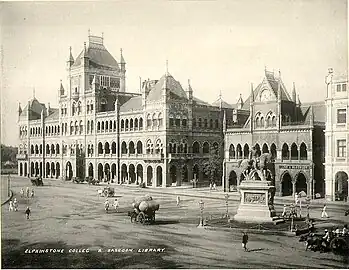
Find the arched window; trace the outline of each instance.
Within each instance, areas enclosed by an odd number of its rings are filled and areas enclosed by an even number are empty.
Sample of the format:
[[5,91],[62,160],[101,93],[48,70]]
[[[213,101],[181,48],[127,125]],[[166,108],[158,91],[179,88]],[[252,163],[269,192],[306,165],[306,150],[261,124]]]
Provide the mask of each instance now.
[[78,132],[78,121],[75,121],[75,134],[79,133]]
[[163,124],[163,119],[161,111],[158,115],[158,125],[160,128]]
[[255,149],[257,157],[259,157],[261,154],[261,152],[259,144],[258,143],[255,145]]
[[250,152],[248,144],[245,144],[244,147],[244,158],[247,159],[249,158],[249,152]]
[[235,159],[235,148],[233,144],[231,144],[229,148],[229,158],[231,159]]
[[139,129],[142,130],[143,128],[143,118],[140,118],[139,123]]
[[108,142],[105,142],[105,145],[104,150],[105,154],[110,154],[110,146]]
[[54,154],[55,154],[55,147],[52,143],[51,145],[51,153]]
[[158,123],[157,122],[157,117],[155,113],[152,115],[152,125],[153,127],[157,127]]
[[276,145],[273,143],[270,148],[270,153],[271,153],[273,158],[276,159],[277,158],[277,154]]
[[87,124],[86,133],[89,134],[90,126],[90,122],[88,119]]
[[103,146],[101,142],[99,142],[98,145],[98,154],[103,154]]
[[121,154],[127,154],[127,147],[126,142],[123,141],[121,145]]
[[136,118],[134,122],[134,126],[137,131],[138,128],[138,119]]
[[147,116],[147,128],[150,128],[151,127],[152,119],[151,121],[151,116],[149,113]]
[[112,142],[112,147],[111,145],[112,150],[112,154],[116,154],[116,143],[114,142]]
[[269,153],[269,151],[268,147],[266,143],[264,143],[262,149],[262,153]]
[[112,131],[113,127],[113,123],[111,119],[109,122],[109,130]]
[[298,149],[296,144],[294,142],[291,146],[291,159],[293,160],[297,160],[298,158]]
[[121,123],[121,131],[124,131],[124,120],[122,118]]
[[43,154],[43,146],[44,145],[40,144],[40,154]]
[[56,154],[60,154],[60,148],[59,144],[56,144]]
[[210,122],[209,127],[211,130],[213,127],[213,120],[211,118],[209,124]]
[[104,132],[105,130],[105,125],[103,120],[101,123],[101,131]]
[[208,128],[208,120],[206,119],[204,119],[204,128]]
[[285,142],[282,147],[282,159],[284,160],[288,160],[290,157],[289,148],[287,144]]
[[81,119],[80,124],[80,134],[84,133],[83,132],[83,123]]
[[46,154],[50,154],[50,147],[48,143],[46,146]]
[[272,126],[275,127],[276,125],[276,117],[274,114],[272,117]]
[[116,120],[114,120],[113,123],[113,131],[116,131]]
[[162,153],[162,144],[160,139],[157,139],[155,146],[155,150],[156,154]]
[[137,143],[137,154],[142,154],[143,152],[142,147],[143,149],[142,143],[143,142],[139,141]]
[[133,119],[130,119],[130,130],[133,130]]
[[203,144],[203,154],[209,154],[210,150],[209,144],[206,142]]
[[213,144],[213,148],[215,152],[216,155],[218,155],[220,151],[219,146],[217,142],[214,142]]
[[135,149],[133,141],[130,141],[129,144],[129,154],[135,154]]
[[91,121],[91,133],[93,133],[94,129],[94,123],[92,119]]
[[305,143],[302,142],[300,146],[300,159],[303,160],[307,160],[307,148],[305,144]]
[[108,121],[106,121],[105,124],[105,130],[108,131],[109,127]]
[[101,126],[99,120],[97,123],[97,132],[100,132],[101,130]]
[[125,131],[128,131],[129,127],[129,121],[127,118],[125,121]]
[[242,158],[242,148],[240,144],[238,144],[236,148],[236,151],[237,157],[235,158],[240,159]]
[[217,118],[215,121],[215,129],[218,129],[219,127],[219,122]]
[[35,154],[39,154],[39,150],[38,145],[35,145]]
[[197,153],[196,154],[200,153],[200,147],[198,142],[194,142],[193,145],[193,153]]
[[101,111],[101,112],[105,112],[107,108],[107,102],[105,98],[101,99],[101,104],[100,102],[101,108],[100,107]]
[[170,114],[169,117],[169,126],[172,127],[174,126],[174,119],[173,115]]
[[198,123],[198,127],[201,128],[202,126],[202,120],[203,119],[199,118]]

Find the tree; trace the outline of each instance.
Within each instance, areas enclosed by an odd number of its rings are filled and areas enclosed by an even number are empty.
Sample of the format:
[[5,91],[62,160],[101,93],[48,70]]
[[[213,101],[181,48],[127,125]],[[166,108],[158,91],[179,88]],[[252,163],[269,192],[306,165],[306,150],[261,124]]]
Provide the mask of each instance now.
[[202,165],[203,165],[203,170],[205,174],[210,176],[210,180],[213,184],[217,178],[220,179],[223,172],[223,159],[220,153],[219,147],[217,146],[213,146],[210,150],[210,154],[208,160],[204,161]]
[[3,163],[7,161],[10,161],[16,163],[16,156],[18,151],[17,147],[8,146],[1,144],[1,162]]

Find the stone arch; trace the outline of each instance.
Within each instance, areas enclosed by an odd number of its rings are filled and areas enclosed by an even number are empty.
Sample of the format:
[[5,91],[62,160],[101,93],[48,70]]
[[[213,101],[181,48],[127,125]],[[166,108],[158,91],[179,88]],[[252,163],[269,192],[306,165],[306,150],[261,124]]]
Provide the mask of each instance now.
[[300,159],[303,160],[307,160],[307,147],[305,143],[303,141],[300,146]]
[[277,157],[277,153],[276,146],[273,142],[270,147],[270,153],[271,153],[273,158],[276,159]]
[[134,128],[137,129],[138,129],[138,118],[135,118],[134,123]]
[[133,130],[134,126],[134,123],[132,117],[130,120],[130,130]]
[[298,148],[296,143],[292,143],[291,148],[291,160],[298,160]]
[[141,117],[139,121],[139,129],[142,130],[143,128],[143,118]]
[[125,141],[123,141],[121,145],[121,154],[127,154],[127,146]]
[[238,185],[238,181],[236,172],[233,170],[232,170],[229,175],[229,191],[231,188],[231,186],[233,190],[236,190],[236,188]]
[[142,143],[143,142],[139,141],[137,143],[137,154],[142,154],[143,152],[143,148]]
[[246,142],[243,149],[244,159],[248,159],[249,158],[249,154],[250,150],[249,151],[249,146]]
[[24,164],[20,163],[20,167],[19,174],[21,176],[23,176],[23,165]]
[[73,175],[73,171],[72,166],[69,160],[66,164],[66,172],[65,174],[67,179],[70,180],[72,179]]
[[46,174],[45,177],[48,178],[50,174],[50,163],[48,162],[46,162],[46,172],[45,170]]
[[128,181],[127,168],[126,164],[122,164],[121,167],[121,179],[122,183],[124,183]]
[[235,148],[233,144],[231,144],[229,148],[229,158],[231,159],[235,159]]
[[126,119],[125,122],[125,130],[128,131],[129,127],[129,119]]
[[93,177],[94,176],[94,172],[93,165],[90,161],[88,168],[88,175],[89,177]]
[[125,124],[124,123],[124,119],[122,119],[121,122],[121,131],[124,131]]
[[146,143],[146,153],[149,154],[153,154],[153,145],[151,139],[148,139]]
[[269,149],[267,144],[265,143],[264,142],[262,149],[262,153],[269,153]]
[[163,182],[163,178],[162,180],[163,175],[162,168],[161,166],[157,166],[156,173],[156,178],[157,180],[156,185],[158,186],[162,186]]
[[137,181],[140,183],[144,182],[143,181],[143,166],[140,164],[138,164],[136,168],[137,177]]
[[189,182],[189,178],[188,169],[187,165],[184,165],[182,168],[182,183],[187,183]]
[[209,154],[210,150],[209,143],[208,142],[204,142],[203,147],[203,154]]
[[111,168],[111,175],[112,181],[113,183],[116,177],[117,177],[117,173],[116,164],[114,163],[112,163]]
[[282,147],[282,160],[289,160],[290,156],[289,148],[287,144],[288,143],[284,143]]
[[136,183],[137,180],[135,166],[132,164],[130,164],[129,167],[129,179],[131,184]]
[[58,179],[60,175],[60,163],[58,162],[56,162],[56,178]]
[[304,173],[303,172],[298,172],[295,178],[296,180],[295,186],[296,190],[295,188],[296,193],[303,191],[307,194],[308,194],[307,183],[307,179]]
[[135,154],[135,148],[134,143],[135,142],[131,141],[129,143],[129,154]]
[[338,171],[335,175],[335,189],[334,187],[335,195],[335,200],[346,200],[348,197],[348,175],[346,172],[342,171]]
[[103,172],[103,166],[100,162],[98,165],[98,180],[101,181],[102,181],[104,175]]
[[26,162],[24,164],[24,176],[27,176],[28,174],[28,167],[27,169],[28,166]]
[[109,182],[111,178],[111,172],[110,165],[107,163],[105,163],[104,166],[104,172],[105,178],[105,182]]
[[111,147],[112,154],[116,154],[117,153],[116,142],[113,141]]
[[173,184],[177,183],[177,169],[175,165],[171,165],[169,170],[170,174],[170,180],[171,184]]
[[240,144],[237,144],[236,151],[236,157],[237,159],[241,159],[242,157],[242,149]]
[[284,172],[281,177],[281,188],[282,196],[289,196],[293,194],[293,189],[292,178],[289,172]]
[[98,145],[98,154],[103,154],[103,147],[102,142],[99,142]]
[[147,168],[147,186],[152,186],[153,176],[153,170],[152,166],[149,165]]
[[200,146],[198,142],[196,140],[193,144],[193,153],[198,154],[200,153]]
[[259,157],[261,155],[261,151],[260,146],[257,142],[255,145],[255,149],[257,157]]

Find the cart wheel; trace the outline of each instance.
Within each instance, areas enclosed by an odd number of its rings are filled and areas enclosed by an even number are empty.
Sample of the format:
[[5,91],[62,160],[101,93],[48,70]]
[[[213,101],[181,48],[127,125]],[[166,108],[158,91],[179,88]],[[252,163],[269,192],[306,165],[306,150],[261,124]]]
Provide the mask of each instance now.
[[145,222],[145,216],[143,212],[140,212],[137,217],[137,220],[142,224],[146,223]]
[[344,240],[340,238],[335,238],[331,241],[330,246],[331,250],[335,253],[340,253],[347,249],[345,240]]
[[131,216],[131,223],[135,223],[137,221],[137,217],[136,213],[132,213]]

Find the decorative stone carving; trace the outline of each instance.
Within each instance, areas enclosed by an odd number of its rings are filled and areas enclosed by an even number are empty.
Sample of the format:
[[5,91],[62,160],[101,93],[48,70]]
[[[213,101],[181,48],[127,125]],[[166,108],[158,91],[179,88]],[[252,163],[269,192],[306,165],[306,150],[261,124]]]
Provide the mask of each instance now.
[[244,198],[244,202],[247,204],[260,204],[265,205],[266,203],[266,198],[264,193],[254,193],[246,192]]

